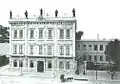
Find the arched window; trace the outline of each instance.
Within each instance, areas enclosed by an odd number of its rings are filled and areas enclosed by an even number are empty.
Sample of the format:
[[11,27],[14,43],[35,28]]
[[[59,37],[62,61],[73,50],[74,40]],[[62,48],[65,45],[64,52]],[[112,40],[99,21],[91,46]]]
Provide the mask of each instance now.
[[33,68],[34,66],[32,59],[30,62],[30,68]]
[[64,69],[64,65],[63,62],[59,62],[59,69]]
[[48,63],[48,68],[52,68],[52,64],[50,60]]
[[19,67],[23,67],[23,62],[21,61],[19,61]]
[[17,68],[17,61],[15,59],[13,63],[15,64],[13,64],[15,68],[16,66]]
[[70,63],[68,62],[66,62],[66,69],[70,69]]

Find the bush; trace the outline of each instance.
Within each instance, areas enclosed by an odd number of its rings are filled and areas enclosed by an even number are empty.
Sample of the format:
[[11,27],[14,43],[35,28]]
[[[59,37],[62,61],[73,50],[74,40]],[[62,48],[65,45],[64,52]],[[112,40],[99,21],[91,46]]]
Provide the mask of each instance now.
[[76,75],[79,75],[79,71],[78,68],[75,72]]
[[66,75],[62,74],[60,76],[61,82],[65,82],[65,80],[64,76]]

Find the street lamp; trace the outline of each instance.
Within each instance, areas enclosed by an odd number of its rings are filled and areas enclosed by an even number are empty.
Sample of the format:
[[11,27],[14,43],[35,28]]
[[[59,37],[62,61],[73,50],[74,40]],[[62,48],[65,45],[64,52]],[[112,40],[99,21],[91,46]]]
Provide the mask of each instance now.
[[85,76],[87,71],[86,67],[87,63],[86,65],[87,61],[84,61],[84,74]]
[[95,65],[96,73],[96,81],[97,79],[97,61],[95,61]]

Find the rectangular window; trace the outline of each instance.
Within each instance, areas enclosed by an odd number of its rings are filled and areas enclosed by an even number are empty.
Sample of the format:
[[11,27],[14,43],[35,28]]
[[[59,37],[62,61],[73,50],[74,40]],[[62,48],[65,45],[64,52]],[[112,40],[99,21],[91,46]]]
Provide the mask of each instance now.
[[64,55],[64,46],[60,46],[60,55]]
[[66,62],[66,69],[70,69],[70,62]]
[[86,55],[83,55],[83,59],[85,62],[87,58]]
[[103,56],[100,56],[100,61],[103,61]]
[[93,47],[91,46],[93,45],[89,45],[89,48]]
[[89,50],[92,50],[92,45],[88,45]]
[[97,56],[95,54],[94,59],[94,61],[97,61]]
[[19,53],[22,54],[23,54],[23,45],[19,45]]
[[52,30],[48,30],[48,38],[51,39],[52,37]]
[[17,54],[17,45],[13,45],[13,54]]
[[20,30],[19,33],[19,38],[23,38],[23,30]]
[[66,32],[66,38],[70,38],[70,29],[67,29]]
[[43,30],[39,30],[39,38],[43,38]]
[[70,46],[66,46],[66,55],[70,55]]
[[89,56],[89,61],[93,60],[92,59],[92,56],[90,54]]
[[83,50],[86,50],[86,45],[83,45]]
[[80,44],[78,44],[78,48],[80,48]]
[[48,48],[48,55],[52,55],[52,46],[49,45]]
[[96,45],[94,45],[94,50],[97,51],[98,50],[98,46]]
[[42,52],[43,49],[41,45],[39,47],[39,53],[41,56]]
[[59,62],[59,69],[64,69],[64,64],[61,60],[61,62]]
[[30,45],[30,54],[33,54],[33,45]]
[[64,30],[62,29],[60,29],[60,39],[63,39],[64,37]]
[[106,56],[106,61],[108,61],[108,56]]
[[51,69],[52,67],[52,62],[50,61],[48,61],[48,68]]
[[17,37],[17,30],[14,30],[14,39],[18,38]]
[[103,45],[100,45],[100,51],[103,51]]
[[34,37],[34,30],[30,30],[30,39],[33,39]]

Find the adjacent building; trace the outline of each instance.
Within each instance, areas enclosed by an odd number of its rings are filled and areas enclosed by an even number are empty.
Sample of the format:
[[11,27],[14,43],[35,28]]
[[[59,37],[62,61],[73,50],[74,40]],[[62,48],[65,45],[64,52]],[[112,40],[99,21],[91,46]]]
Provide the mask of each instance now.
[[108,56],[105,55],[105,53],[106,45],[107,45],[109,41],[107,40],[77,40],[76,43],[76,55],[79,59],[81,57],[83,60],[84,61],[96,63],[95,62],[102,64],[108,63]]
[[45,72],[54,70],[57,72],[62,72],[60,73],[67,72],[74,72],[75,68],[76,70],[75,53],[75,40],[76,22],[75,16],[71,17],[57,17],[57,15],[58,11],[55,12],[55,17],[44,17],[44,15],[42,13],[43,10],[42,9],[40,15],[36,18],[28,18],[28,14],[26,10],[25,17],[26,18],[13,18],[12,16],[12,12],[10,12],[10,18],[9,22],[10,26],[10,49],[9,47],[10,62],[11,70],[20,70],[22,67],[22,71],[25,72]]

